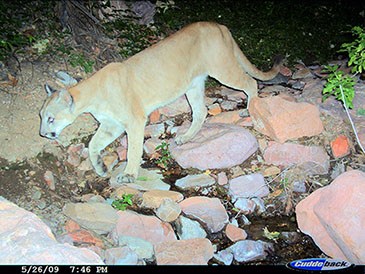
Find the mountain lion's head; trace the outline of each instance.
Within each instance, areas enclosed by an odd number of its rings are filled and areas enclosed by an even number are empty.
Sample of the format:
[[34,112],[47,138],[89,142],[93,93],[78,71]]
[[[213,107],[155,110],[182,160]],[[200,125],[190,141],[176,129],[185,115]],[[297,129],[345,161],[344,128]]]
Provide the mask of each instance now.
[[42,108],[40,112],[41,121],[40,130],[40,135],[47,138],[52,139],[57,139],[60,134],[64,128],[71,124],[76,118],[74,114],[74,102],[72,97],[69,92],[65,88],[59,91],[55,90],[46,84],[45,87],[48,97],[44,103]]

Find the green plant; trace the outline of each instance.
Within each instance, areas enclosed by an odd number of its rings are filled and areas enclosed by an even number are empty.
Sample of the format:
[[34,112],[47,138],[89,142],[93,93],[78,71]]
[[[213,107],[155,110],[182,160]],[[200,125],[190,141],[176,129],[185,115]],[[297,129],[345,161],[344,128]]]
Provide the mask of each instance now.
[[362,73],[365,69],[365,30],[358,26],[356,26],[352,28],[353,37],[354,36],[356,37],[354,41],[350,43],[346,43],[342,44],[341,49],[339,52],[347,52],[349,56],[348,65],[353,67],[352,68],[352,73]]
[[[330,72],[327,78],[327,82],[323,90],[323,101],[326,100],[329,96],[334,95],[338,101],[342,101],[343,104],[350,109],[354,107],[352,102],[354,97],[355,92],[354,91],[354,87],[355,83],[354,78],[349,75],[345,75],[343,71],[338,70],[338,64],[333,66],[325,66],[324,72]],[[340,90],[342,86],[342,91]]]
[[163,141],[160,145],[156,146],[156,152],[159,152],[160,156],[157,160],[156,158],[156,164],[162,168],[166,170],[170,166],[172,158],[169,149],[169,144]]
[[348,109],[353,107],[353,101],[355,93],[354,89],[355,83],[354,77],[357,73],[361,73],[365,68],[365,31],[360,27],[354,27],[352,30],[353,34],[358,37],[354,41],[350,43],[346,43],[342,44],[341,52],[347,52],[349,56],[348,65],[353,66],[352,71],[355,75],[352,76],[348,75],[344,75],[344,72],[339,70],[338,66],[326,66],[325,69],[330,73],[327,78],[327,82],[323,90],[323,101],[331,95],[335,95],[336,99],[342,101],[347,115],[352,127],[357,141],[363,153],[365,153],[365,151],[360,141],[354,124]]
[[91,73],[93,70],[94,61],[87,60],[85,56],[83,54],[79,53],[74,53],[70,55],[69,61],[71,65],[71,66],[75,67],[80,66],[83,68],[86,73]]
[[132,206],[133,204],[133,199],[132,201],[133,195],[134,194],[123,194],[122,197],[122,199],[117,199],[112,202],[112,206],[116,209],[124,211],[128,206]]

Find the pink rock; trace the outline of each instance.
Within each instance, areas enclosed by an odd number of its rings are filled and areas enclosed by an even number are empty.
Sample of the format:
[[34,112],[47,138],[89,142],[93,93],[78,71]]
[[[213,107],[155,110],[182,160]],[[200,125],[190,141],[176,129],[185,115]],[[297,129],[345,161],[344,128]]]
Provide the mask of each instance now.
[[240,116],[241,110],[235,110],[237,111],[232,111],[222,112],[218,114],[211,117],[208,117],[206,122],[209,123],[217,123],[234,124],[239,122],[240,120],[241,122],[242,117]]
[[62,244],[57,242],[49,227],[44,224],[41,219],[34,214],[23,209],[0,197],[0,241],[1,245],[0,262],[5,265],[9,264],[22,265],[29,265],[33,264],[38,265],[48,264],[55,265],[79,264],[83,265],[94,264],[103,264],[101,258],[92,251],[85,248],[79,248],[66,244]]
[[330,143],[333,156],[336,158],[340,158],[345,156],[349,154],[350,152],[350,144],[348,139],[347,136],[343,135],[339,135]]
[[179,240],[161,243],[155,246],[155,254],[157,265],[206,265],[213,256],[214,251],[211,243],[208,239],[204,238],[194,238],[196,239]]
[[228,216],[226,211],[224,207],[218,198],[211,198],[200,196],[194,196],[196,197],[191,197],[184,200],[180,203],[181,210],[187,215],[198,219],[205,223],[210,231],[213,233],[220,231],[225,225],[228,221]]
[[270,193],[269,189],[266,184],[265,180],[262,174],[258,173],[254,173],[256,174],[243,175],[230,180],[229,183],[229,194],[235,199],[240,198],[263,197]]
[[296,206],[296,212],[298,225],[301,231],[311,236],[324,253],[333,258],[346,260],[356,264],[365,264],[365,235],[364,231],[365,223],[365,205],[364,201],[365,195],[365,172],[354,170],[343,173],[339,176],[329,185],[321,188],[315,191]]
[[235,242],[241,240],[245,240],[247,237],[247,233],[242,229],[231,224],[228,224],[226,227],[226,228],[225,232],[227,236],[231,241]]
[[[248,158],[257,150],[258,146],[256,139],[249,131],[241,127],[233,125],[225,124],[206,123],[194,138],[189,142],[179,146],[174,142],[170,142],[170,149],[172,157],[176,160],[181,167],[186,168],[196,168],[201,170],[227,168],[240,164]],[[178,133],[185,132],[186,129],[179,128]]]
[[264,159],[267,164],[271,164],[279,166],[281,165],[284,166],[297,165],[302,168],[305,169],[308,174],[327,174],[329,167],[329,157],[326,152],[322,147],[316,146],[307,146],[291,143],[286,143],[282,144],[275,142],[269,142],[268,146],[264,152]]
[[283,143],[287,140],[299,138],[305,136],[314,136],[319,134],[324,130],[323,126],[318,108],[314,105],[307,103],[297,103],[288,101],[278,96],[273,97],[259,98],[253,98],[250,103],[249,111],[253,121],[254,127],[256,130],[268,136],[274,140]]
[[78,144],[72,145],[70,145],[67,150],[68,155],[67,160],[68,163],[75,167],[76,167],[80,164],[81,160],[81,156],[85,147],[86,146],[82,143]]
[[189,104],[185,96],[186,95],[183,95],[173,102],[159,109],[160,114],[168,117],[172,117],[183,113],[190,113],[191,111],[190,105]]
[[176,240],[176,236],[172,227],[169,223],[163,222],[154,216],[149,216],[136,213],[132,211],[127,210],[118,212],[119,218],[116,226],[112,234],[114,238],[118,239],[119,236],[129,236],[134,237],[141,238],[153,244],[157,244],[163,242]]
[[217,181],[219,185],[226,185],[228,182],[228,178],[225,172],[221,172],[219,173],[218,173],[217,177]]

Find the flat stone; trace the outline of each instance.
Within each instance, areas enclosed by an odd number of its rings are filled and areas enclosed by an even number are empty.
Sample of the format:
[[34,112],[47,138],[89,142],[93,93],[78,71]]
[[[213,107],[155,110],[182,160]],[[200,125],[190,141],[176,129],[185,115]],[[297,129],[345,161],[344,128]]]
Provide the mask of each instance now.
[[143,259],[150,260],[153,258],[154,254],[153,244],[150,242],[146,240],[139,237],[134,237],[130,236],[120,235],[118,239],[119,246],[127,246],[136,254],[139,259]]
[[184,197],[181,193],[175,191],[163,190],[151,190],[143,193],[142,200],[142,206],[144,207],[156,209],[157,208],[161,205],[164,199],[170,199],[176,202],[178,202],[182,201]]
[[263,156],[265,161],[267,164],[280,165],[287,167],[292,165],[296,165],[302,169],[306,171],[306,174],[327,174],[329,169],[329,157],[323,147],[317,146],[306,146],[298,144],[290,143],[286,143],[282,144],[275,142],[269,142],[269,144],[265,151]]
[[172,222],[176,220],[179,216],[181,212],[181,209],[178,203],[169,198],[165,198],[155,212],[156,212],[156,216],[160,218],[163,221],[168,222]]
[[107,249],[104,254],[105,262],[108,265],[137,265],[138,261],[138,257],[136,253],[128,247],[127,246],[124,246],[120,247],[116,247]]
[[241,240],[245,240],[247,237],[247,233],[242,229],[236,226],[231,224],[227,224],[225,231],[225,232],[227,236],[232,242],[236,242]]
[[250,103],[249,110],[255,129],[261,133],[266,135],[278,142],[283,143],[288,140],[295,139],[306,136],[310,137],[313,136],[318,135],[324,130],[322,122],[320,118],[320,113],[317,107],[311,104],[302,102],[302,103],[291,102],[279,96],[273,96],[275,97],[258,98],[260,97],[253,98]]
[[269,189],[266,184],[265,180],[262,174],[258,173],[254,173],[256,174],[243,175],[230,180],[228,189],[230,194],[234,200],[238,198],[264,197],[270,193]]
[[145,240],[153,244],[155,244],[163,242],[176,240],[176,236],[172,227],[169,223],[163,222],[154,216],[149,216],[137,213],[129,210],[123,211],[118,211],[118,219],[117,224],[112,233],[112,238],[117,239],[121,236],[127,236],[140,238]]
[[187,189],[197,187],[204,187],[209,186],[215,184],[215,179],[208,175],[204,173],[202,174],[188,175],[184,177],[177,180],[176,179],[175,185],[178,187],[182,189]]
[[195,238],[197,239],[179,240],[173,241],[157,244],[155,247],[155,254],[157,265],[207,265],[208,261],[213,257],[213,247],[211,243],[208,239],[204,238]]
[[[163,177],[163,176],[158,169],[145,169],[140,167],[139,170],[138,176],[134,182],[133,184],[128,184],[129,186],[134,187],[135,187],[140,190],[151,190],[155,189],[164,190],[168,190],[170,189],[170,185],[162,181]],[[127,163],[122,163],[121,165],[112,172],[109,182],[112,187],[116,188],[122,185],[123,184],[118,183],[116,178],[121,172],[122,174],[125,168],[126,164]]]
[[96,233],[101,234],[106,234],[113,230],[115,226],[118,219],[117,211],[110,205],[106,203],[92,202],[94,203],[68,203],[64,206],[63,211],[64,214],[75,221],[83,227]]
[[177,233],[178,236],[180,240],[198,238],[205,238],[207,235],[206,231],[202,228],[199,222],[190,219],[186,217],[180,215],[176,222],[175,222]]
[[[228,168],[242,163],[253,154],[257,150],[258,146],[256,139],[248,130],[238,126],[226,124],[217,124],[205,123],[202,128],[194,138],[189,142],[179,146],[175,142],[171,142],[169,147],[172,156],[182,168],[196,168],[200,170]],[[179,130],[177,134],[181,134],[185,130]]]
[[267,255],[267,251],[265,250],[272,250],[274,249],[272,244],[264,242],[260,240],[259,241],[247,240],[243,240],[237,242],[228,248],[232,251],[232,252],[234,256],[234,259],[239,262],[248,262],[252,261],[265,259]]
[[224,228],[224,227],[228,222],[228,216],[226,211],[220,200],[217,198],[210,198],[202,196],[194,196],[196,197],[191,197],[184,200],[180,203],[181,208],[184,213],[188,216],[198,219],[207,225],[208,229],[213,233],[217,232]]

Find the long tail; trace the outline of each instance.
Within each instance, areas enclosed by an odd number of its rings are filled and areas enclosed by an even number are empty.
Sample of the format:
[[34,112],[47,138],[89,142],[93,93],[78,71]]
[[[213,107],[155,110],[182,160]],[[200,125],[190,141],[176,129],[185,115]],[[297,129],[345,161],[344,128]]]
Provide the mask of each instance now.
[[255,67],[247,58],[242,52],[236,43],[235,44],[234,51],[239,63],[246,72],[251,76],[259,80],[263,81],[267,81],[272,79],[279,73],[281,65],[282,65],[283,61],[283,57],[279,55],[274,58],[274,64],[272,68],[268,71],[264,72]]

